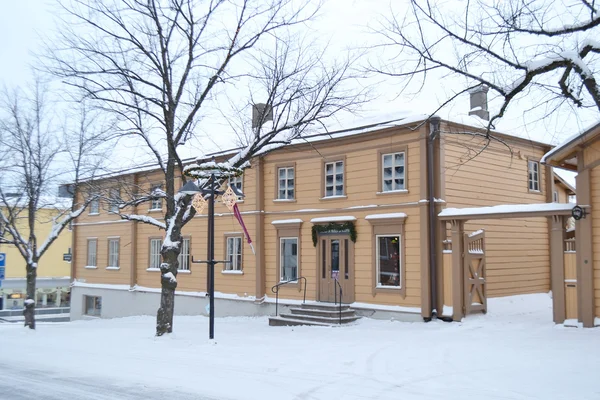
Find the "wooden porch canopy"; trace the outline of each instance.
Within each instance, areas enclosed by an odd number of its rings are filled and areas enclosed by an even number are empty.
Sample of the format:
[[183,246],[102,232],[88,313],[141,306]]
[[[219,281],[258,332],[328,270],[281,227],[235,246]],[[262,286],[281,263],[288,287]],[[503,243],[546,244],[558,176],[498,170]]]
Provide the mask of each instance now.
[[568,203],[540,203],[536,204],[501,205],[485,207],[459,208],[447,208],[443,210],[438,214],[438,218],[442,221],[460,220],[464,221],[468,220],[485,219],[517,218],[528,217],[570,216],[573,208],[576,204]]

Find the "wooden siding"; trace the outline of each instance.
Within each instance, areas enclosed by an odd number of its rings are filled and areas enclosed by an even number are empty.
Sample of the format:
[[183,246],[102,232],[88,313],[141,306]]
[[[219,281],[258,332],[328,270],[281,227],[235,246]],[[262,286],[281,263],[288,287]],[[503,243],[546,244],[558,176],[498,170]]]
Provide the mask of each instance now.
[[[593,283],[595,316],[600,317],[600,212],[593,212],[596,210],[600,210],[600,166],[597,166],[590,171],[590,188],[592,203],[592,210],[591,214],[592,222],[593,268]],[[595,154],[600,153],[600,141],[592,144],[586,154]]]
[[[445,178],[445,198],[447,207],[477,207],[501,204],[546,203],[546,189],[545,168],[540,168],[540,192],[531,192],[528,188],[528,159],[538,160],[543,156],[545,149],[532,145],[527,146],[519,142],[508,142],[512,151],[512,155],[507,147],[497,142],[491,142],[488,148],[475,156],[484,146],[483,139],[466,135],[457,135],[445,134],[443,138],[445,153],[445,163],[442,173]],[[546,218],[522,218],[516,219],[479,220],[465,223],[465,231],[470,232],[485,228],[486,236],[487,284],[488,297],[493,297],[529,293],[546,292],[550,290],[550,266],[548,224]]]
[[[76,229],[77,236],[75,242],[77,250],[75,254],[76,272],[76,278],[86,283],[95,283],[129,285],[131,262],[131,254],[132,244],[130,238],[131,222],[121,222],[115,223],[79,226]],[[106,270],[108,263],[108,237],[120,237],[119,252],[119,270]],[[85,268],[87,261],[87,243],[89,238],[93,238],[97,240],[97,269],[89,269]]]

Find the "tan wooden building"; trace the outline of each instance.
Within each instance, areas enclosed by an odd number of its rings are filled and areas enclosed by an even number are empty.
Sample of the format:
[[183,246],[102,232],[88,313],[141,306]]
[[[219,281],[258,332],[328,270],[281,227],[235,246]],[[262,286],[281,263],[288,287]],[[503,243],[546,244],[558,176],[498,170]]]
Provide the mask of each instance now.
[[[218,315],[263,315],[273,313],[273,286],[284,281],[292,281],[280,287],[279,298],[284,305],[302,300],[305,281],[307,301],[329,303],[337,299],[335,279],[342,285],[344,302],[369,315],[390,316],[415,320],[430,319],[436,309],[438,316],[461,318],[465,313],[456,311],[458,302],[452,302],[452,265],[445,261],[452,257],[452,220],[437,216],[446,208],[481,207],[512,204],[552,204],[553,199],[566,202],[573,189],[555,181],[552,168],[540,164],[541,157],[551,149],[549,145],[496,132],[490,142],[482,129],[452,121],[402,118],[396,120],[311,137],[307,141],[286,146],[255,159],[241,177],[231,182],[246,194],[239,208],[254,244],[255,254],[247,244],[238,222],[223,204],[215,205],[216,258],[232,260],[231,264],[218,264],[215,282]],[[106,317],[155,313],[159,303],[160,273],[158,269],[163,232],[148,224],[121,220],[110,203],[93,204],[89,213],[79,218],[74,227],[72,318],[95,314]],[[552,211],[509,219],[486,218],[460,224],[465,235],[483,229],[485,233],[485,270],[482,298],[549,291],[551,286],[550,232]],[[207,259],[207,218],[204,212],[183,228],[184,241],[178,276],[176,314],[205,314],[207,279],[206,264],[195,264],[190,261]],[[158,173],[150,169],[123,172],[118,179],[148,190],[161,184]],[[128,211],[161,219],[161,201]],[[115,180],[109,176],[103,182],[109,192]],[[227,153],[216,156],[226,160]]]
[[575,221],[575,246],[570,250],[576,250],[572,261],[565,263],[564,277],[567,287],[566,302],[575,305],[567,308],[569,314],[559,318],[574,319],[586,328],[600,325],[600,215],[596,210],[600,209],[600,124],[597,124],[573,136],[544,156],[543,163],[549,165],[577,172],[576,181],[578,191],[577,196],[577,203],[584,212],[581,219]]

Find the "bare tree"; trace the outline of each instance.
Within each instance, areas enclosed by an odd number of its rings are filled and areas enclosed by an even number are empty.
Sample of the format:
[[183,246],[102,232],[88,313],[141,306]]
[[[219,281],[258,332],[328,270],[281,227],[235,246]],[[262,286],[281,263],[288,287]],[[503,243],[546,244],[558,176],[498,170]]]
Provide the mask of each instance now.
[[[95,123],[95,119],[83,109],[79,116],[80,126],[61,126],[53,111],[55,106],[48,97],[48,87],[37,78],[30,90],[23,91],[18,89],[10,93],[6,91],[0,102],[0,142],[4,155],[0,161],[0,171],[2,178],[0,185],[0,242],[15,246],[26,263],[26,277],[25,326],[35,330],[35,300],[37,271],[38,263],[64,229],[83,212],[92,198],[86,200],[80,204],[76,204],[74,199],[58,199],[58,183],[68,181],[72,189],[77,189],[82,173],[93,174],[93,159],[101,160],[97,153],[104,136]],[[40,209],[54,209],[55,215],[51,221],[40,215]],[[50,223],[50,231],[47,237],[39,237],[40,225]]]
[[511,104],[521,97],[537,95],[535,107],[545,107],[544,115],[551,114],[561,107],[580,107],[600,110],[600,92],[597,81],[599,44],[594,35],[599,33],[600,18],[598,5],[595,1],[579,0],[567,3],[549,0],[508,0],[504,1],[470,0],[461,3],[411,0],[406,9],[393,10],[380,26],[372,28],[384,40],[380,46],[386,52],[382,63],[371,63],[370,69],[386,75],[402,78],[406,88],[416,83],[424,84],[426,80],[449,76],[465,77],[467,84],[444,102],[440,108],[451,102],[461,94],[483,83],[502,100],[499,110],[489,119],[488,132],[505,113]]
[[[184,173],[183,149],[185,144],[194,139],[211,107],[240,95],[236,88],[244,82],[255,81],[248,86],[258,91],[267,111],[272,110],[277,116],[270,127],[263,125],[257,129],[243,127],[238,131],[242,147],[237,155],[222,166],[236,173],[248,166],[252,157],[301,136],[307,127],[341,110],[350,110],[361,102],[363,93],[349,91],[347,84],[354,78],[349,72],[350,58],[326,66],[320,54],[304,52],[301,46],[294,46],[281,40],[298,26],[311,20],[319,9],[321,3],[308,0],[131,0],[125,1],[71,0],[63,4],[69,19],[62,32],[61,43],[50,56],[50,69],[95,102],[98,107],[115,115],[121,120],[120,132],[129,137],[137,136],[153,156],[164,177],[165,187],[141,194],[119,204],[121,218],[151,224],[166,231],[161,252],[161,302],[157,314],[156,336],[172,332],[177,269],[182,238],[181,229],[195,215],[190,196],[178,194],[174,179]],[[129,206],[164,198],[164,220],[125,212]]]

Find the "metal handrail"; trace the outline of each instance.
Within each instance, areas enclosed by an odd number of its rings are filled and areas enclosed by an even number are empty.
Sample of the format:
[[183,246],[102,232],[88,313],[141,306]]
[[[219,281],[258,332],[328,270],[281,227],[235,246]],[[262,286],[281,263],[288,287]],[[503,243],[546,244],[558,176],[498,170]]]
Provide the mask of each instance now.
[[[305,303],[306,299],[306,291],[307,281],[305,277],[298,277],[297,279],[293,280],[284,281],[279,283],[275,285],[271,288],[272,292],[276,294],[276,316],[278,316],[278,297],[279,287],[290,283],[297,282],[302,279],[304,280],[304,291],[303,304]],[[299,290],[300,291],[301,289],[301,285]]]
[[[339,323],[341,326],[342,322],[342,293],[343,295],[342,287],[338,280],[336,279],[334,279],[335,282],[339,289]],[[336,302],[337,304],[337,291],[334,291],[335,304]]]

